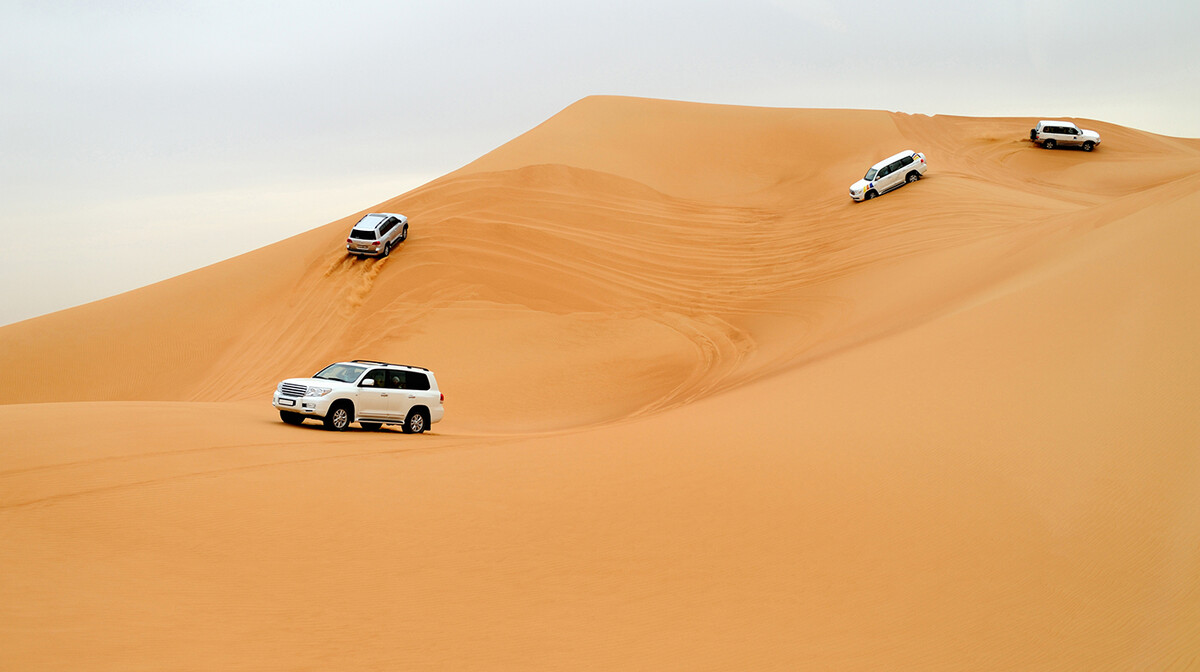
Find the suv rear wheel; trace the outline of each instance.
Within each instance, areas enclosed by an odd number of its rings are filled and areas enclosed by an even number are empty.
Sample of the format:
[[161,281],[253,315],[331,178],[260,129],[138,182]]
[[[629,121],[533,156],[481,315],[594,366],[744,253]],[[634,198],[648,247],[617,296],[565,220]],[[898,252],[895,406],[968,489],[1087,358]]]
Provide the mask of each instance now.
[[404,423],[403,428],[403,433],[423,433],[427,426],[427,419],[422,411],[414,409],[408,415]]
[[1043,148],[1048,149],[1053,149],[1056,145],[1056,141],[1052,139],[1048,139],[1043,142]]
[[906,183],[912,183],[918,181],[921,177],[920,173],[915,171],[911,171],[906,177]]
[[335,403],[323,421],[326,429],[337,431],[343,431],[347,429],[351,420],[351,409],[349,405],[345,403]]

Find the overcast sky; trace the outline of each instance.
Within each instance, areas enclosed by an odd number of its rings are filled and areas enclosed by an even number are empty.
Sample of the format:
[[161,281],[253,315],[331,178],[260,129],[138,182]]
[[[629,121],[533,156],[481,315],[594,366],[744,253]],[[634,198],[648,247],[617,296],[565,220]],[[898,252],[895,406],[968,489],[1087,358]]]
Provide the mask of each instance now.
[[585,95],[616,94],[759,106],[861,108],[983,116],[1090,117],[1169,135],[1200,137],[1200,1],[1113,2],[1108,0],[841,2],[814,0],[650,0],[471,2],[202,0],[197,2],[0,0],[0,284],[0,325],[125,291],[274,242],[380,202],[463,165],[527,130]]

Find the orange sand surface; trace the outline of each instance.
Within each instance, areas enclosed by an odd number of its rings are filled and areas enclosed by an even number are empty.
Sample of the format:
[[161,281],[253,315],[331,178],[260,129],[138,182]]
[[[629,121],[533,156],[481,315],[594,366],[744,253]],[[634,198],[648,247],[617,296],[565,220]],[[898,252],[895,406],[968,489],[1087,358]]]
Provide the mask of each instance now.
[[[1096,152],[1038,150],[1027,140],[1031,119],[929,117],[869,111],[765,109],[595,96],[461,169],[372,209],[408,214],[412,236],[385,261],[346,258],[343,237],[358,214],[223,263],[92,304],[0,328],[0,670],[345,669],[692,670],[1200,670],[1200,144],[1081,119],[1105,138]],[[275,383],[351,357],[428,365],[446,394],[446,419],[426,435],[284,426],[269,403]],[[845,190],[873,162],[905,148],[927,154],[927,178],[869,203],[852,204]]]

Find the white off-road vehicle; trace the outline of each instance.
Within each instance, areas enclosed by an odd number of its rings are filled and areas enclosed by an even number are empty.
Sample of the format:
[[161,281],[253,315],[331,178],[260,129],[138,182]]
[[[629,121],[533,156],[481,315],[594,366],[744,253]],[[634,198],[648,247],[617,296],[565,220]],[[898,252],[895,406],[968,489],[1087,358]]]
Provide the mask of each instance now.
[[872,199],[891,190],[919,180],[927,169],[925,154],[911,150],[906,150],[878,162],[867,171],[863,178],[850,186],[849,191],[851,198],[857,202]]
[[1076,146],[1086,151],[1092,151],[1101,141],[1098,132],[1078,128],[1074,123],[1063,121],[1041,120],[1030,132],[1030,139],[1036,144],[1041,144],[1043,148],[1052,149],[1058,146]]
[[392,213],[371,213],[362,217],[351,230],[346,241],[348,253],[363,257],[367,256],[384,257],[388,256],[393,248],[406,240],[408,235],[408,219],[405,215]]
[[401,424],[405,433],[421,433],[444,417],[444,395],[439,390],[434,374],[426,368],[366,360],[353,360],[329,365],[310,378],[287,379],[278,384],[272,402],[284,423],[299,425],[307,418],[321,419],[328,430],[345,431],[351,422],[357,422],[365,430],[376,430],[385,424]]

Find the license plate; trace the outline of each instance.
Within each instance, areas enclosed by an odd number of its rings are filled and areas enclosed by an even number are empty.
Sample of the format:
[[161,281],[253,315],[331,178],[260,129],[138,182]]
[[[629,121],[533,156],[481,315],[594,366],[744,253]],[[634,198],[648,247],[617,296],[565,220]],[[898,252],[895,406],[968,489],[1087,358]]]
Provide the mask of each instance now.
[[295,406],[295,401],[290,399],[282,398],[278,400],[280,405],[289,406]]

